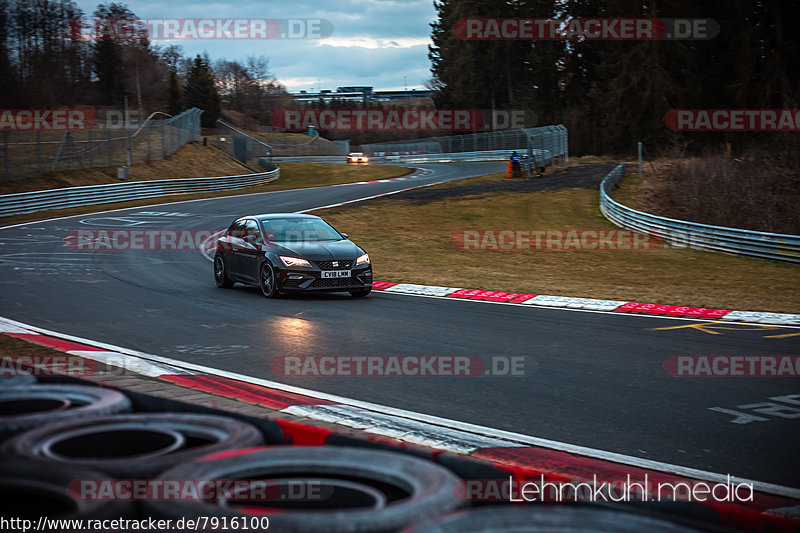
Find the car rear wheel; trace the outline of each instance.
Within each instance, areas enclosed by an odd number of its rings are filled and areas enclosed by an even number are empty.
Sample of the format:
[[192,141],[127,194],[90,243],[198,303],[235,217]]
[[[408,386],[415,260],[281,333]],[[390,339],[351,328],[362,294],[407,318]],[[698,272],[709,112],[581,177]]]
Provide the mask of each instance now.
[[262,264],[260,271],[260,282],[259,284],[263,295],[268,298],[276,298],[280,296],[277,286],[277,279],[273,268],[268,261]]
[[214,275],[215,281],[218,287],[223,288],[229,288],[233,286],[234,282],[230,280],[227,274],[224,261],[221,255],[215,255],[214,264]]
[[364,297],[371,293],[371,288],[364,288],[366,289],[362,289],[352,290],[348,292],[354,297]]

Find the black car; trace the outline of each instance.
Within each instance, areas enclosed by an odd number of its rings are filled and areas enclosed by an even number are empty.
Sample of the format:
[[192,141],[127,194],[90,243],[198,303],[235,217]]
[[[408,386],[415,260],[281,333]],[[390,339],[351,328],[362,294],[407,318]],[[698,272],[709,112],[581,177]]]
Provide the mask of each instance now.
[[285,293],[297,291],[348,291],[352,296],[363,297],[371,292],[372,274],[370,259],[367,253],[321,218],[313,215],[281,213],[247,216],[237,219],[218,240],[214,260],[214,275],[217,286],[230,289],[236,282],[259,286],[266,297],[277,297]]

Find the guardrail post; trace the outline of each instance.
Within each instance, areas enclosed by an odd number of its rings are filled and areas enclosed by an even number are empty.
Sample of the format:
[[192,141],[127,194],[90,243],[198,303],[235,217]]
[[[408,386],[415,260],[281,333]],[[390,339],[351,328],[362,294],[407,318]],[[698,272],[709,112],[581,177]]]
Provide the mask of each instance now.
[[37,168],[37,172],[40,173],[42,172],[42,165],[41,142],[41,131],[37,129],[36,134],[36,148]]
[[67,161],[67,167],[70,171],[72,169],[73,159],[73,147],[71,133],[68,129],[65,134],[66,138],[65,143],[66,141]]
[[106,139],[107,145],[107,150],[108,166],[113,166],[113,146],[112,142],[111,129],[106,122],[107,141]]
[[643,171],[642,166],[642,143],[641,141],[637,143],[638,147],[638,174],[641,179]]
[[88,168],[94,168],[93,159],[93,142],[92,129],[88,129],[88,149],[87,153],[88,157]]
[[3,134],[4,146],[3,145],[4,161],[4,179],[7,180],[9,179],[9,155],[8,142],[9,132],[4,130]]

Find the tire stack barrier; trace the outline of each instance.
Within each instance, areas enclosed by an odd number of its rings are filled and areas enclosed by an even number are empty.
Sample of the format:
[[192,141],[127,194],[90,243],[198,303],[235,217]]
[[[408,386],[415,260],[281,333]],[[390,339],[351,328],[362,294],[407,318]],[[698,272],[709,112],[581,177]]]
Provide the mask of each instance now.
[[[741,506],[718,507],[682,502],[611,505],[594,503],[513,505],[504,497],[472,498],[465,495],[465,482],[498,483],[536,479],[531,469],[491,463],[453,453],[400,444],[383,438],[354,436],[287,420],[257,418],[96,384],[71,377],[40,377],[34,385],[29,379],[0,377],[0,517],[82,519],[169,519],[174,526],[163,531],[220,530],[227,519],[228,529],[297,532],[465,532],[492,531],[575,532],[579,531],[664,532],[766,530],[764,514]],[[185,481],[263,483],[266,490],[261,497],[217,487],[213,497],[103,499],[82,497],[80,481],[110,482],[146,480],[154,485]],[[774,516],[767,525],[770,531],[797,531],[798,521]],[[293,488],[313,485],[316,491],[293,499]],[[194,528],[174,527],[178,520],[194,520]]]

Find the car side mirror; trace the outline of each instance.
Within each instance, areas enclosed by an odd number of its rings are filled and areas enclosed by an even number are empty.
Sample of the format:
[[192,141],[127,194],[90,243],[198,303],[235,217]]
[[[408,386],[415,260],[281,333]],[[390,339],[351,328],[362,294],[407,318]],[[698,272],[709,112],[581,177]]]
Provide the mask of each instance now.
[[349,235],[345,233],[341,233],[342,236],[346,239],[350,238],[349,237]]

